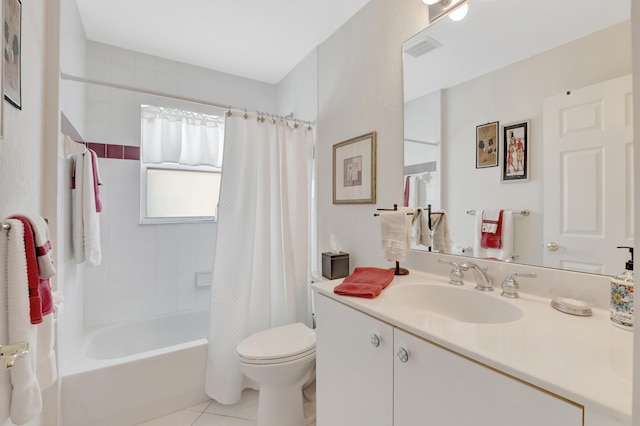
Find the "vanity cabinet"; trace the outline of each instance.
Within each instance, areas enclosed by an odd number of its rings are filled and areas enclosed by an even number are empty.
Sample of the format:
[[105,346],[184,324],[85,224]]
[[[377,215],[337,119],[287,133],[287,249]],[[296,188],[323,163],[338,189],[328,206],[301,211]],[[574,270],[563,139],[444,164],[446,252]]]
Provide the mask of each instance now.
[[393,362],[393,328],[389,325],[319,294],[316,298],[317,335],[316,354],[316,426],[352,426],[356,425],[379,426],[389,426],[393,424],[393,372],[391,367]]
[[394,361],[394,426],[422,426],[426,425],[449,426],[471,425],[504,426],[579,426],[583,424],[583,408],[524,383],[396,328],[394,334],[394,345],[398,353]]
[[464,425],[485,426],[583,426],[583,407],[574,404],[411,334],[318,293],[316,300],[317,331],[317,426],[350,426],[355,425],[392,426],[459,426]]

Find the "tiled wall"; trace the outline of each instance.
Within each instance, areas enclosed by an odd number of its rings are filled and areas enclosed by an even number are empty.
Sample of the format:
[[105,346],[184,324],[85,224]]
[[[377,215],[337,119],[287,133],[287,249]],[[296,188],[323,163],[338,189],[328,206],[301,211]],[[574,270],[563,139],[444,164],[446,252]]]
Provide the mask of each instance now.
[[[212,271],[216,223],[145,225],[139,223],[140,187],[139,178],[140,105],[144,103],[192,109],[214,114],[222,114],[219,109],[133,91],[88,84],[86,88],[86,133],[83,137],[99,156],[99,166],[102,179],[101,196],[104,208],[100,218],[103,256],[101,266],[85,268],[84,325],[91,327],[110,323],[208,307],[210,287],[196,287],[196,273]],[[105,45],[88,42],[87,78],[166,93],[181,97],[194,98],[257,110],[274,111],[276,90],[274,86]]]

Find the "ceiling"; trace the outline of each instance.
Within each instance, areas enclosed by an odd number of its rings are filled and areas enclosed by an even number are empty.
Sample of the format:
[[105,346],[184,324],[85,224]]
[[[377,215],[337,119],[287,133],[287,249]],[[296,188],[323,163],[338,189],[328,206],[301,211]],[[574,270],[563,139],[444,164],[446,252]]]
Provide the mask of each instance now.
[[273,84],[277,83],[316,47],[367,4],[369,0],[125,0],[76,0],[85,31],[88,40],[115,46]]

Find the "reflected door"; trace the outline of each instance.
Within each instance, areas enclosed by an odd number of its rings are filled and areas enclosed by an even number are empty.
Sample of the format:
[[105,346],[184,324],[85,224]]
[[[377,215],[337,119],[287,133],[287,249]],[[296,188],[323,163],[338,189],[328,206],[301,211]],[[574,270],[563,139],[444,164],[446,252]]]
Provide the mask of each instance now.
[[605,274],[615,274],[623,270],[627,251],[617,250],[615,246],[633,246],[633,175],[632,90],[631,76],[626,76],[545,99],[543,104],[544,238],[543,256],[545,266]]

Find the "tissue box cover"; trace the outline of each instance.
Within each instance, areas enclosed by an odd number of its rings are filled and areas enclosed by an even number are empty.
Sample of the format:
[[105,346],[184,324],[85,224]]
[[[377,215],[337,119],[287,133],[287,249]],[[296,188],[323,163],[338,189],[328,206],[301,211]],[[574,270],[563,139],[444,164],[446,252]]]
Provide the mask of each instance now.
[[329,279],[334,279],[343,278],[349,275],[349,254],[342,252],[339,253],[325,252],[322,255],[322,276]]

